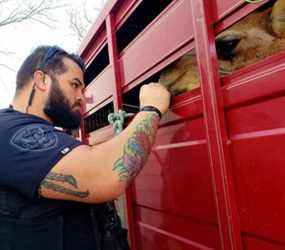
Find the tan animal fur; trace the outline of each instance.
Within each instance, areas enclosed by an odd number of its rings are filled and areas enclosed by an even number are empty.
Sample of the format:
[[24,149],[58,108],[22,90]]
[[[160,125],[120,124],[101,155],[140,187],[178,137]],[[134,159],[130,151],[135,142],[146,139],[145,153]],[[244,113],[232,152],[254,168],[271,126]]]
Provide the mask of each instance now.
[[[257,10],[247,16],[221,33],[216,38],[216,47],[220,46],[220,51],[224,51],[223,44],[226,45],[227,41],[236,41],[236,47],[235,45],[230,53],[233,53],[231,58],[226,58],[218,53],[220,72],[222,75],[227,74],[246,66],[252,64],[269,56],[277,53],[285,49],[285,0],[277,0],[271,9]],[[194,53],[188,53],[166,68],[162,73],[160,77],[159,82],[167,86],[174,95],[199,87],[199,79],[196,59]]]

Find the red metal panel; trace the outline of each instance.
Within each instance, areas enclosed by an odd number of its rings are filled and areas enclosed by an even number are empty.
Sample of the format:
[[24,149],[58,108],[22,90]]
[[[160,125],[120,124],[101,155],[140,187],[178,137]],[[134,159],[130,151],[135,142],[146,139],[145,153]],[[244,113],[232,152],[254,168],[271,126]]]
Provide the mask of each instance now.
[[285,54],[284,52],[266,59],[261,62],[257,63],[237,72],[229,77],[224,78],[224,82],[225,86],[223,87],[224,103],[227,108],[243,103],[254,102],[258,99],[263,98],[267,96],[278,95],[284,93],[284,85],[283,81],[280,81],[280,76],[284,75],[285,69],[285,60],[284,56]]
[[[101,39],[102,39],[101,35],[104,34],[103,37],[107,34],[104,31],[104,23],[109,13],[113,12],[115,19],[115,26],[120,27],[126,19],[135,9],[142,0],[126,0],[122,1],[116,0],[109,0],[100,14],[97,18],[95,23],[93,24],[85,38],[81,44],[78,53],[82,55],[85,58],[89,57],[88,53],[92,51],[97,49],[97,44],[100,44]],[[240,7],[245,4],[244,0],[229,0],[225,1],[213,1],[213,11],[216,21],[219,20]],[[252,8],[256,8],[259,4],[248,4],[247,8],[250,10]],[[243,10],[243,14],[246,12]]]
[[78,53],[82,55],[85,59],[87,53],[97,48],[96,44],[100,39],[99,35],[99,31],[103,29],[104,31],[104,25],[105,21],[110,13],[114,14],[115,21],[114,19],[115,26],[119,26],[125,21],[126,17],[130,15],[135,9],[135,6],[137,6],[141,0],[122,0],[124,1],[116,0],[109,0],[106,4],[94,23],[90,29],[88,33],[81,44],[79,50],[78,48]]
[[273,56],[239,71],[224,79],[224,99],[227,110],[227,121],[230,134],[231,150],[235,182],[238,196],[238,205],[243,235],[251,235],[249,236],[243,236],[245,247],[249,249],[268,249],[277,250],[285,248],[285,238],[282,232],[285,219],[283,214],[284,208],[284,193],[283,168],[284,129],[285,124],[283,117],[285,100],[284,99],[285,90],[283,81],[285,74],[284,52],[277,55]]
[[153,249],[154,246],[159,246],[159,249],[170,249],[193,250],[209,250],[214,249],[205,246],[196,242],[191,241],[181,237],[179,237],[176,235],[163,230],[160,230],[152,226],[141,223],[138,224],[139,230],[139,243],[140,249]]
[[[162,122],[157,141],[146,167],[128,192],[128,201],[131,240],[139,245],[132,244],[133,250],[166,249],[241,249],[241,232],[244,248],[254,250],[280,250],[285,248],[283,232],[285,200],[284,196],[283,165],[285,124],[282,116],[285,104],[283,79],[285,74],[284,54],[277,55],[225,77],[221,89],[216,70],[215,53],[213,31],[209,28],[210,21],[203,11],[201,0],[192,0],[195,25],[196,43],[201,74],[203,96],[198,90],[174,98],[174,105]],[[121,1],[111,0],[106,7],[81,47],[80,51],[87,61],[91,62],[106,40],[105,22],[107,17],[110,64],[87,88],[87,95],[94,94],[92,103],[87,105],[87,115],[97,110],[111,100],[114,94],[115,108],[120,107],[121,80],[124,84],[124,91],[128,91],[138,83],[155,73],[193,47],[193,30],[190,10],[192,1],[184,0],[177,0],[149,25],[121,54],[119,69],[116,65],[118,57],[115,46],[115,26],[119,27],[134,10],[140,1],[131,0]],[[203,2],[211,5],[213,20],[220,21],[215,31],[220,31],[259,6],[244,3],[244,0],[210,1]],[[111,126],[90,134],[89,142],[93,144],[106,140],[113,136]],[[214,186],[210,185],[211,176],[209,161],[213,170]],[[230,138],[226,135],[224,117],[225,117]],[[230,147],[231,165],[229,161],[227,143]],[[240,220],[239,224],[235,202],[237,202]],[[234,180],[236,196],[233,191],[232,176]],[[234,15],[228,16],[232,11],[237,11]],[[114,81],[117,87],[114,92]],[[202,127],[205,121],[206,128]],[[121,74],[123,79],[118,79]]]
[[[215,203],[211,181],[211,175],[207,153],[206,146],[205,134],[202,117],[198,117],[176,124],[160,128],[158,132],[156,143],[147,164],[144,168],[139,176],[135,181],[133,199],[134,204],[136,219],[139,229],[137,236],[138,237],[139,249],[150,249],[151,242],[158,249],[176,249],[175,246],[184,247],[181,249],[196,249],[195,246],[200,246],[200,249],[220,249],[220,243],[218,230]],[[152,240],[165,239],[166,235],[170,238],[161,245]],[[145,244],[140,243],[143,237],[146,237]]]
[[[216,15],[218,16],[214,19],[218,22],[215,27],[216,33],[218,33],[227,28],[231,25],[244,17],[248,14],[256,9],[266,2],[271,1],[269,0],[265,0],[263,1],[258,3],[250,4],[246,4],[245,1],[239,1],[235,6],[231,6],[230,3],[232,1],[228,1],[218,2],[218,4],[220,7],[220,13],[223,8],[224,14],[220,14],[221,18],[222,17],[231,12],[236,8],[242,6],[244,6],[242,8],[238,8],[234,13],[233,15],[227,16],[229,17],[223,19],[219,18],[219,16],[218,12]],[[222,8],[221,8],[222,5],[227,5]],[[227,6],[229,9],[224,8]]]
[[[178,118],[193,117],[202,115],[202,110],[203,112],[202,105],[202,98],[200,88],[198,88],[193,91],[177,96],[172,96],[172,102],[171,109],[176,115],[177,120]],[[167,116],[166,116],[169,120],[173,120]]]
[[[113,14],[111,13],[107,18],[106,22],[108,39],[108,47],[110,63],[112,69],[114,80],[113,84],[112,82],[114,101],[114,111],[118,111],[118,110],[122,109],[122,105],[121,74],[119,67],[118,60],[118,55],[116,39],[116,35],[115,20]],[[135,228],[133,224],[134,218],[133,214],[133,210],[129,210],[127,214],[128,225],[129,227],[130,232],[129,237],[130,235],[130,241],[132,249],[135,250],[137,249],[136,244],[135,232]],[[129,204],[132,197],[131,194],[130,190],[128,190],[125,195],[126,199],[126,206],[125,207]],[[111,83],[108,84],[111,85]]]
[[[285,248],[285,238],[283,232],[283,227],[285,219],[284,212],[285,207],[284,190],[284,148],[285,122],[282,115],[284,112],[285,99],[284,94],[280,97],[272,96],[249,105],[237,107],[230,110],[227,115],[231,137],[231,149],[234,165],[234,175],[236,180],[239,199],[239,206],[242,230],[247,233],[268,243],[274,241]],[[282,76],[284,79],[285,74],[279,74],[279,81],[283,83]]]
[[106,34],[105,25],[101,30],[100,29],[96,35],[96,39],[93,39],[90,43],[86,49],[84,54],[81,55],[84,59],[86,66],[88,67],[89,65],[96,56],[101,50],[104,46],[106,42]]
[[229,14],[235,10],[239,7],[245,4],[245,1],[243,0],[228,0],[224,1],[212,1],[212,13],[214,20],[214,21],[219,20]]
[[[135,181],[135,188],[136,204],[144,207],[148,207],[154,210],[160,210],[166,213],[175,214],[185,217],[190,217],[194,220],[198,220],[207,224],[212,224],[217,223],[216,218],[215,204],[213,197],[213,191],[211,185],[211,174],[208,167],[208,161],[206,151],[206,142],[203,138],[202,140],[191,141],[167,144],[160,147],[159,150],[155,150],[149,160],[147,166],[141,176]],[[186,234],[182,230],[179,234]],[[188,155],[187,159],[184,158]]]
[[96,40],[96,37],[98,30],[104,26],[105,20],[106,18],[117,3],[121,1],[117,0],[109,0],[105,5],[103,9],[90,29],[84,40],[82,42],[78,50],[78,53],[84,56],[86,52],[86,51],[90,49],[90,44],[91,46],[94,41],[94,37]]
[[215,193],[221,242],[221,247],[226,250],[235,249],[242,249],[239,223],[237,215],[236,204],[230,172],[230,160],[227,145],[227,136],[225,126],[224,113],[221,100],[221,86],[219,78],[218,69],[217,57],[215,53],[215,43],[214,32],[212,28],[211,11],[212,7],[208,1],[198,0],[192,0],[192,12],[195,37],[198,38],[195,42],[196,46],[197,59],[199,68],[203,101],[203,108],[204,112],[208,147],[211,168],[213,176],[213,184],[215,188]]
[[192,38],[192,23],[190,14],[189,16],[190,2],[187,0],[179,0],[172,7],[157,19],[149,26],[122,52],[120,62],[123,75],[123,80],[124,85],[130,83],[162,60],[168,56],[178,48],[190,42]]
[[244,245],[246,249],[255,250],[284,250],[284,245],[273,241],[267,242],[263,240],[254,238],[255,237],[245,236],[243,242],[244,240]]
[[84,114],[85,117],[89,116],[90,115],[91,115],[96,112],[100,109],[107,105],[108,104],[110,104],[113,100],[113,96],[110,96],[110,97],[106,99],[102,102],[98,104],[95,104],[93,108]]
[[114,20],[117,31],[119,28],[135,10],[137,7],[143,0],[123,0],[125,1],[121,1],[121,5],[113,10]]
[[114,83],[114,77],[112,69],[110,65],[109,66],[105,68],[103,72],[89,85],[88,85],[86,89],[85,94],[91,100],[90,102],[86,104],[86,112],[90,111],[92,109],[104,101],[112,96],[113,92],[113,85],[109,83]]
[[212,13],[213,21],[215,22],[224,18],[228,15],[242,7],[243,7],[243,17],[246,13],[250,13],[247,11],[251,10],[251,11],[256,8],[268,1],[269,0],[265,0],[254,3],[248,3],[247,4],[245,0],[230,0],[222,1],[216,0],[218,1],[211,1],[212,9]]
[[[196,249],[195,247],[199,246],[199,249],[219,249],[219,234],[216,225],[208,224],[201,221],[189,218],[190,216],[186,217],[154,210],[147,207],[140,207],[138,206],[134,208],[135,210],[135,214],[137,215],[138,225],[140,232],[138,241],[141,249],[153,249],[154,245],[158,249],[180,249],[175,247],[174,242],[178,245],[182,243],[185,247],[181,249]],[[163,244],[160,244],[156,241],[160,238],[164,238]],[[142,246],[145,241],[148,246]],[[140,231],[143,229],[144,232]]]
[[112,69],[114,80],[112,84],[113,88],[114,104],[114,110],[116,111],[120,110],[122,105],[121,88],[120,74],[118,62],[118,54],[116,42],[116,33],[114,19],[112,12],[111,14],[107,16],[106,24],[107,28],[107,33],[109,57],[110,63]]

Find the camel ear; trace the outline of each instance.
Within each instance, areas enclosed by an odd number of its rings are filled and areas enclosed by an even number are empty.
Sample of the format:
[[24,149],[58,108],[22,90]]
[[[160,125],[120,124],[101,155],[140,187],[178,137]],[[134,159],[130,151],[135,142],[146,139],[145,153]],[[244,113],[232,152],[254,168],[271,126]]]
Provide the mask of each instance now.
[[271,17],[272,19],[272,28],[275,34],[279,37],[285,37],[285,1],[283,0],[277,0],[272,9]]

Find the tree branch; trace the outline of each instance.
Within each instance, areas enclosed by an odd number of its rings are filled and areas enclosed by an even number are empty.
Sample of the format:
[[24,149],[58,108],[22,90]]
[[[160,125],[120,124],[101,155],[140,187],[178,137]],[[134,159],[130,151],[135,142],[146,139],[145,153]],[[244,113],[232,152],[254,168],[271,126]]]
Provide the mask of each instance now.
[[0,50],[0,54],[7,56],[14,54],[14,52],[10,51],[8,51]]
[[101,10],[103,6],[105,1],[101,0],[100,7],[93,6],[95,7],[91,8],[94,10],[96,14],[91,18],[86,9],[87,1],[85,0],[83,5],[82,8],[72,9],[66,12],[69,16],[70,22],[70,27],[73,32],[77,37],[78,41],[81,42],[87,33],[88,29],[93,22],[94,22],[96,15],[98,15]]
[[47,22],[51,22],[53,20],[46,14],[50,11],[59,8],[63,7],[66,5],[62,5],[54,4],[53,1],[45,0],[41,0],[40,2],[36,1],[24,1],[22,0],[22,4],[18,3],[16,7],[14,6],[9,6],[9,3],[14,2],[10,0],[0,0],[0,9],[4,10],[8,10],[11,9],[4,17],[0,18],[0,27],[6,26],[10,24],[22,22],[28,20],[30,20],[35,21],[48,26],[53,27]]
[[5,64],[0,63],[0,67],[3,67],[13,72],[16,72],[16,70]]

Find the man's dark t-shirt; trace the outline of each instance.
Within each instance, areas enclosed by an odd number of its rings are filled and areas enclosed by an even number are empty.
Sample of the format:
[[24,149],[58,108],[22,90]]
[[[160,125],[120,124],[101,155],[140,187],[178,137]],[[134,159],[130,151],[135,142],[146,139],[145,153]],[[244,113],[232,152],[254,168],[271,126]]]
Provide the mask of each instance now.
[[47,250],[98,249],[95,247],[94,226],[94,218],[91,205],[83,204],[72,202],[40,198],[38,194],[38,189],[41,182],[51,169],[62,157],[81,144],[81,142],[61,131],[57,129],[49,122],[36,116],[15,111],[11,108],[0,110],[0,250],[32,250],[36,249]]

